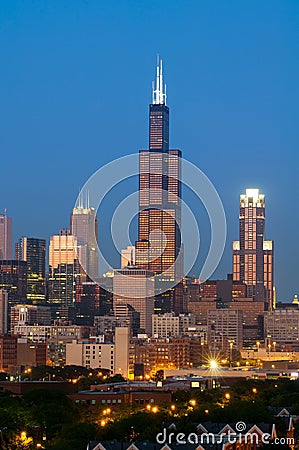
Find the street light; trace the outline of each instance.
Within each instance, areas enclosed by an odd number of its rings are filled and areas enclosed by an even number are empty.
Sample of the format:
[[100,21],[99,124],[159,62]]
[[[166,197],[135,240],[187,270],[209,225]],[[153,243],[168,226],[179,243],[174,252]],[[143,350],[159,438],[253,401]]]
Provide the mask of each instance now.
[[271,343],[269,343],[268,345],[269,353],[271,350]]
[[218,368],[218,363],[215,359],[211,359],[209,362],[209,364],[210,368],[214,370]]
[[230,350],[229,355],[229,364],[231,369],[232,365],[232,361],[233,357],[231,356],[233,356],[232,352],[233,348],[233,345],[234,341],[230,340],[232,341],[229,341]]

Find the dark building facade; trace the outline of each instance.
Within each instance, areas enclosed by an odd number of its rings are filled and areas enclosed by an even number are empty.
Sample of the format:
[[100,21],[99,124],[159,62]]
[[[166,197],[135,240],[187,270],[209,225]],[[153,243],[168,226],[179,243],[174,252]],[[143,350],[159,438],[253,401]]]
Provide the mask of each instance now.
[[9,316],[11,307],[16,305],[20,303],[26,303],[27,285],[27,264],[25,261],[13,260],[0,260],[0,289],[6,290],[8,294],[8,312]]
[[3,335],[1,336],[0,337],[0,371],[9,371],[9,369],[17,364],[17,336]]
[[99,314],[101,293],[101,287],[97,283],[93,282],[82,282],[77,284],[76,293],[76,302],[75,306],[76,312],[76,316],[75,323],[79,325],[93,325],[94,321],[94,317]]
[[44,239],[34,238],[22,237],[16,245],[16,259],[27,262],[27,299],[29,302],[36,303],[45,302],[46,298],[46,242]]
[[54,305],[65,307],[72,307],[75,305],[76,291],[77,278],[79,277],[80,273],[79,263],[75,260],[73,264],[60,264],[55,268],[51,270],[49,277],[49,302]]

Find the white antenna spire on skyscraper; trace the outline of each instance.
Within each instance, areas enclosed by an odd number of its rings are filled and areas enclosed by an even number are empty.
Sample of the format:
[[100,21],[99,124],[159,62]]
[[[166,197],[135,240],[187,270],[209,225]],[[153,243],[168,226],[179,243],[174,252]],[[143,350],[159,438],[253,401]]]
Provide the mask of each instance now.
[[77,208],[82,208],[82,194],[80,188],[79,189],[79,193],[77,201]]
[[153,104],[162,104],[160,105],[166,104],[166,84],[164,87],[164,92],[163,89],[163,72],[162,59],[157,55],[156,77],[156,86],[154,86],[154,81],[152,84],[152,92]]
[[159,86],[160,102],[158,102],[162,104],[164,103],[163,92],[163,73],[162,64],[162,60],[160,60],[160,64],[159,77],[160,75]]

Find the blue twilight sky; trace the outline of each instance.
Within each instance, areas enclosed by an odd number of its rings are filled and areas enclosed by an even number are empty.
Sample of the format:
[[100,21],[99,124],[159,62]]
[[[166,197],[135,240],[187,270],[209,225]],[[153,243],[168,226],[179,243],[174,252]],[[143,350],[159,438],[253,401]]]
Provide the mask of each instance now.
[[231,241],[238,238],[238,209],[239,195],[247,187],[259,187],[267,197],[267,238],[275,240],[276,285],[279,299],[289,301],[299,289],[298,272],[299,237],[298,229],[299,217],[297,177],[299,161],[298,143],[299,65],[299,0],[177,0],[121,1],[105,0],[2,0],[0,6],[0,116],[1,182],[0,209],[6,208],[13,221],[15,240],[23,235],[47,238],[68,225],[70,212],[80,187],[97,168],[113,159],[147,147],[148,133],[148,105],[151,100],[151,81],[154,76],[156,53],[163,57],[168,91],[168,103],[171,109],[171,147],[183,149],[184,157],[196,164],[210,177],[220,194],[227,214],[228,234],[226,251],[215,276],[224,277],[231,271]]

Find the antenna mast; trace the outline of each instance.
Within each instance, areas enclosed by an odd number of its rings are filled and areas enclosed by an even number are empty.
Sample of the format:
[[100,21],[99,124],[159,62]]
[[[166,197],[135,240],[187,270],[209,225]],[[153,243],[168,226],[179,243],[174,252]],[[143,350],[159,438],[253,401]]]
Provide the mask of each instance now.
[[[154,86],[154,82],[152,82],[152,98],[153,104],[159,104],[163,105],[166,104],[166,83],[163,87],[163,72],[162,59],[161,59],[158,54],[157,58],[156,75],[156,86]],[[163,88],[164,86],[164,90],[163,92]]]

